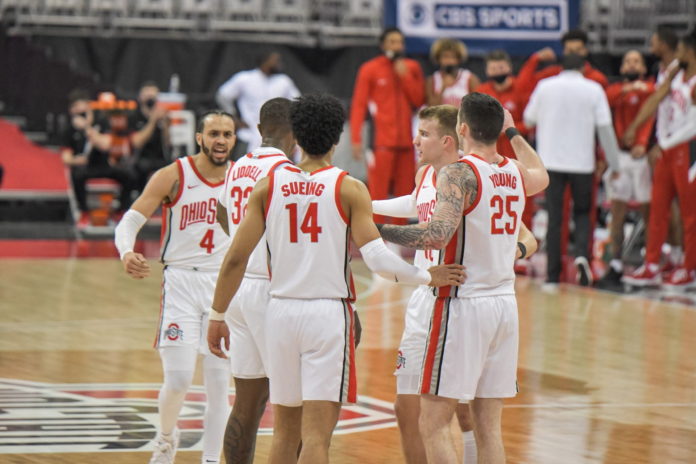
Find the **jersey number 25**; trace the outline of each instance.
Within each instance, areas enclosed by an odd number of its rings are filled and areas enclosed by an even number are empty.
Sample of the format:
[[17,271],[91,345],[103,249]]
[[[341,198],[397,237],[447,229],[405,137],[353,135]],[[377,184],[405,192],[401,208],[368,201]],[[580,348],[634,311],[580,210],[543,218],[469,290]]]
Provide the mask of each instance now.
[[519,200],[519,196],[506,196],[503,200],[503,197],[499,195],[494,195],[491,199],[490,205],[494,212],[491,217],[491,234],[496,235],[506,234],[509,235],[515,234],[517,226],[518,214],[513,208],[513,203]]

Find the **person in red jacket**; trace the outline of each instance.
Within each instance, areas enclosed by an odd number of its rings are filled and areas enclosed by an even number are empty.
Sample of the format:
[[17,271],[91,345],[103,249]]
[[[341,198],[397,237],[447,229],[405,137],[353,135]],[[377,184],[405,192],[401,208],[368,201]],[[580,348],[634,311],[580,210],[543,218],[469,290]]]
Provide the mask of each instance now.
[[[570,31],[563,35],[561,41],[563,49],[563,55],[576,54],[588,59],[589,51],[587,47],[588,38],[586,33],[578,28]],[[535,73],[529,91],[530,94],[534,87],[540,80],[557,75],[564,69],[560,64],[555,64],[547,67]],[[586,61],[582,70],[584,77],[592,80],[605,87],[609,84],[605,75],[600,71],[593,67]],[[552,61],[556,57],[544,52],[547,48],[531,56],[528,63],[537,67],[542,62]]]
[[608,271],[597,283],[598,287],[614,288],[620,286],[623,273],[622,251],[624,222],[628,203],[632,201],[636,202],[646,224],[648,219],[651,185],[650,167],[646,156],[646,149],[651,138],[655,118],[650,118],[639,127],[635,144],[630,148],[621,142],[628,126],[632,123],[643,104],[654,91],[654,83],[646,78],[647,69],[642,54],[636,50],[629,50],[623,57],[620,73],[623,80],[614,83],[606,88],[607,98],[612,112],[614,128],[621,150],[619,161],[620,168],[618,175],[613,178],[605,175],[604,181],[611,204],[610,247],[611,259]]
[[[413,190],[416,165],[412,142],[413,136],[411,122],[415,110],[425,103],[425,86],[423,74],[420,65],[414,60],[405,58],[404,36],[399,29],[389,28],[384,31],[380,38],[381,55],[366,62],[359,69],[355,85],[351,106],[350,119],[352,150],[354,159],[359,160],[363,157],[362,127],[369,107],[375,130],[373,153],[374,157],[368,164],[368,187],[373,200],[386,199],[389,195],[400,196],[408,194]],[[379,216],[374,219],[379,222],[387,219]]]

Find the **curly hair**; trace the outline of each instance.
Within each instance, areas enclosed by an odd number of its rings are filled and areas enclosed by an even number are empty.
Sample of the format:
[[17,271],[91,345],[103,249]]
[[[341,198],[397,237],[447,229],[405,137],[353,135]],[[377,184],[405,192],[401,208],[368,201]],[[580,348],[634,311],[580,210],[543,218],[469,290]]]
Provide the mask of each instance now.
[[460,62],[466,62],[468,59],[468,50],[465,44],[461,41],[449,38],[441,38],[433,43],[430,50],[430,57],[433,63],[438,64],[442,54],[446,52],[451,52],[456,55]]
[[290,110],[290,119],[293,132],[299,145],[307,155],[318,157],[323,156],[330,151],[333,146],[337,144],[340,138],[345,120],[345,112],[342,105],[338,99],[328,94],[311,94],[300,97],[293,101]]

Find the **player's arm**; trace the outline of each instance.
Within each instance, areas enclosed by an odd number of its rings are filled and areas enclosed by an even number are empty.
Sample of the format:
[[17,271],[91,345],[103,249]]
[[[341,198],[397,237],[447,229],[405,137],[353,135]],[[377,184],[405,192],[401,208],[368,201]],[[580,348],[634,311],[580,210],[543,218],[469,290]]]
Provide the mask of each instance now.
[[227,358],[222,349],[222,342],[224,339],[225,349],[229,349],[229,329],[224,321],[224,315],[231,301],[238,290],[243,278],[249,258],[263,235],[265,231],[264,199],[268,196],[268,177],[259,181],[249,197],[246,214],[227,252],[220,269],[217,281],[209,319],[208,336],[208,343],[211,353],[222,358]]
[[[534,195],[544,190],[549,185],[549,178],[548,173],[541,159],[537,153],[520,133],[516,129],[514,120],[511,114],[508,110],[504,110],[505,116],[503,127],[503,131],[508,137],[519,162],[517,167],[523,166],[520,169],[528,196]],[[508,129],[515,129],[508,133]]]
[[654,115],[660,103],[670,92],[672,82],[679,70],[679,66],[673,66],[665,80],[660,85],[657,89],[649,98],[645,100],[638,113],[626,130],[624,134],[624,143],[628,146],[632,146],[635,140],[636,132],[639,127]]
[[133,252],[136,238],[139,231],[157,209],[161,203],[166,201],[171,202],[176,198],[180,190],[180,183],[178,169],[175,162],[157,171],[149,180],[142,193],[125,214],[115,229],[115,244],[118,250],[126,272],[134,278],[140,279],[148,276],[151,268],[142,254]]
[[[418,216],[417,209],[417,199],[416,197],[417,191],[415,188],[412,194],[385,200],[372,200],[373,213],[375,214],[399,218],[414,218]],[[420,185],[423,175],[429,166],[425,165],[420,167],[416,174],[415,181],[416,186]]]
[[441,249],[445,247],[451,238],[459,224],[466,209],[474,203],[479,193],[479,187],[477,178],[471,167],[467,163],[459,162],[448,165],[441,169],[437,179],[437,200],[431,222],[407,226],[385,225],[381,227],[380,232],[383,238],[388,241],[412,248],[421,249]]
[[149,117],[147,122],[143,128],[133,133],[131,137],[131,143],[135,149],[140,149],[151,139],[159,122],[166,117],[167,111],[164,107],[154,107]]
[[684,123],[681,127],[664,139],[659,145],[662,150],[667,150],[690,140],[696,136],[696,89],[695,87],[692,97],[692,101],[687,113]]
[[366,264],[370,270],[392,281],[410,284],[422,284],[434,286],[457,285],[463,282],[464,276],[463,266],[456,265],[438,266],[433,267],[426,271],[406,262],[391,251],[387,249],[373,220],[373,214],[369,194],[364,184],[350,177],[346,177],[341,186],[341,201],[350,218],[350,225],[352,237],[358,247]]
[[518,247],[516,255],[516,259],[521,259],[526,258],[530,256],[536,252],[538,247],[538,243],[536,239],[530,230],[522,223],[519,230],[517,239]]

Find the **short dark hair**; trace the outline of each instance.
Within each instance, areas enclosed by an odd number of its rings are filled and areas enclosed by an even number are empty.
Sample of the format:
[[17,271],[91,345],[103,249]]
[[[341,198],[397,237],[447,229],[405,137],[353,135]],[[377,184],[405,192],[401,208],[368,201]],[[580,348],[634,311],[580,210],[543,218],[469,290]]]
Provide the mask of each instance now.
[[665,44],[672,51],[676,50],[679,40],[678,36],[674,30],[668,26],[664,25],[659,25],[656,29],[655,33],[659,40]]
[[488,145],[495,144],[502,130],[504,119],[504,111],[502,105],[494,98],[488,95],[477,92],[473,92],[462,98],[459,113],[460,122],[464,122],[468,125],[471,132],[471,137],[478,142]]
[[293,133],[299,145],[307,155],[318,157],[324,156],[339,141],[345,120],[345,112],[342,105],[338,99],[328,94],[310,94],[297,98],[292,102],[290,110],[290,117]]
[[696,28],[695,28],[681,37],[680,41],[687,47],[692,49],[695,53],[696,51]]
[[231,114],[221,110],[215,109],[206,111],[199,117],[196,129],[196,132],[201,133],[204,131],[205,125],[205,121],[209,116],[213,115],[227,117],[234,122],[234,118]]
[[86,90],[77,88],[79,89],[73,89],[68,95],[68,99],[69,107],[79,101],[90,101],[91,99],[88,92]]
[[487,63],[490,61],[506,61],[511,64],[511,60],[510,56],[506,51],[501,49],[497,49],[489,52],[485,57],[485,62]]
[[578,40],[582,41],[585,46],[588,41],[588,36],[586,32],[581,29],[572,29],[567,32],[561,37],[561,42],[564,46],[566,42],[572,40]]
[[387,36],[392,33],[399,33],[403,38],[403,33],[399,28],[395,27],[388,27],[383,30],[379,37],[379,44],[383,44]]
[[262,106],[260,110],[259,123],[264,133],[273,136],[281,136],[291,132],[290,114],[291,100],[279,97],[268,100]]

